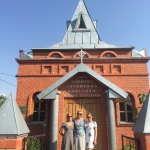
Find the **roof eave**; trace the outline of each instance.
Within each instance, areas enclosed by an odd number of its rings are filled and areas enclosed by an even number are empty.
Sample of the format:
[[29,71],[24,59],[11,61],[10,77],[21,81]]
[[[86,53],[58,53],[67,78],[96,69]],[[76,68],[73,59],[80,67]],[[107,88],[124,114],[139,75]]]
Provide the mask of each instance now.
[[[113,57],[111,58],[100,58],[102,59],[98,58],[90,58],[84,59],[84,61],[87,60],[92,60],[90,59],[97,61],[97,60],[101,61],[105,60],[109,60],[109,63],[111,60],[115,60],[117,61],[119,60],[122,61],[120,60],[127,61],[125,60],[129,61],[131,60],[132,61],[134,60],[139,61],[137,60],[142,61],[146,61],[146,62],[150,60],[150,57]],[[59,61],[57,60],[62,61],[66,60],[64,61],[68,61],[72,60],[70,61],[75,60],[73,61],[78,62],[79,59],[75,58],[60,58],[54,59],[46,58],[38,59],[40,58],[36,59],[35,58],[33,59],[21,59],[17,58],[15,59],[18,63],[25,62],[29,62],[44,61]]]
[[[108,49],[111,50],[109,49],[114,50],[118,50],[127,49],[131,50],[135,48],[136,47],[131,47],[133,46],[129,47],[117,47],[109,48],[111,47],[101,48],[86,48],[86,50],[94,50],[92,49],[99,50],[104,50]],[[47,50],[45,51],[50,50],[72,50],[70,49],[74,50],[79,49],[80,51],[81,48],[76,47],[78,48],[73,48],[69,47],[71,48],[33,48],[30,50],[34,51],[39,50],[37,51],[42,50]]]

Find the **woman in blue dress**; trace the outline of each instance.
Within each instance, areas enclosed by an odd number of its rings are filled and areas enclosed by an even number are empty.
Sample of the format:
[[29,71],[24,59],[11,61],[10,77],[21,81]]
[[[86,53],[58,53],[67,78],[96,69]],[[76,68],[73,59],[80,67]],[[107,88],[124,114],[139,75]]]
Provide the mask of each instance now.
[[78,110],[77,113],[77,117],[73,119],[74,125],[74,138],[75,150],[85,150],[85,123],[86,123],[84,119],[82,118],[82,114],[83,114],[81,110]]
[[91,113],[88,113],[87,116],[87,121],[85,125],[86,135],[86,148],[87,150],[91,150],[94,149],[94,145],[98,144],[97,143],[97,123],[91,119],[93,118]]

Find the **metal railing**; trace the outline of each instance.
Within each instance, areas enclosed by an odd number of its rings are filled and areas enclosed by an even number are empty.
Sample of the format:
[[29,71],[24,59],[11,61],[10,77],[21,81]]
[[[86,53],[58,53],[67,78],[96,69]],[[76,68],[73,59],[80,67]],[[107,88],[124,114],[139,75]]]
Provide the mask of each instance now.
[[129,137],[124,135],[122,135],[122,150],[141,150],[140,144],[140,140],[136,138]]
[[43,134],[38,135],[30,136],[24,138],[24,145],[23,143],[24,147],[23,145],[23,150],[28,150],[28,146],[27,148],[28,144],[30,138],[30,142],[36,142],[34,140],[38,140],[36,141],[38,143],[39,141],[40,145],[40,150],[44,150],[45,149],[44,146],[44,137],[46,136],[45,131],[45,127],[48,125],[45,123],[41,125],[43,126]]

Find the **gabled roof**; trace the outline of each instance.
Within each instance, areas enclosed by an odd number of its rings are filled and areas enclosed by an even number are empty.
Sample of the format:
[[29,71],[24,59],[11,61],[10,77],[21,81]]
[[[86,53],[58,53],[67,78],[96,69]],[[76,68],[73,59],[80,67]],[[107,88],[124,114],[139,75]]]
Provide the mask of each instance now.
[[146,100],[143,105],[137,119],[136,120],[132,129],[134,132],[141,133],[150,133],[150,92],[149,92],[146,98]]
[[13,100],[11,94],[5,101],[3,104],[0,108],[0,135],[12,136],[16,136],[29,133],[30,132],[23,117],[19,108],[15,100]]
[[[61,50],[66,49],[81,49],[81,47],[85,49],[103,49],[110,48],[108,49],[126,48],[133,49],[133,47],[118,47],[114,45],[101,41],[97,32],[96,27],[97,21],[93,21],[91,18],[89,13],[83,0],[80,0],[71,21],[67,21],[67,31],[62,42],[58,43],[46,48],[32,48],[32,50],[42,50],[57,49]],[[82,24],[85,24],[81,26],[80,27],[80,22],[82,19]]]
[[100,75],[84,64],[82,63],[80,63],[80,64],[67,74],[61,78],[56,82],[49,87],[39,94],[37,96],[39,100],[44,99],[49,99],[51,98],[46,95],[48,95],[58,88],[58,87],[64,83],[68,80],[75,75],[80,72],[85,73],[87,73],[103,84],[113,91],[120,95],[122,97],[126,99],[128,97],[128,93],[127,93],[123,90],[105,78]]

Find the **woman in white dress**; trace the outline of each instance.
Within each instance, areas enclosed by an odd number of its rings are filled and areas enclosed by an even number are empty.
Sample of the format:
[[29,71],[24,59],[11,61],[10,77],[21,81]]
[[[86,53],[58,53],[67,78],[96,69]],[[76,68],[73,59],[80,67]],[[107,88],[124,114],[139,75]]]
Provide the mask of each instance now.
[[97,123],[91,119],[93,118],[91,113],[88,113],[87,116],[87,121],[85,125],[86,135],[86,148],[87,150],[91,150],[94,149],[94,145],[98,144],[97,143]]

